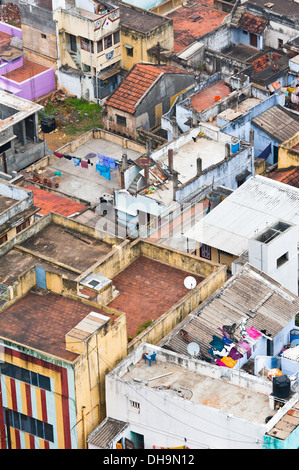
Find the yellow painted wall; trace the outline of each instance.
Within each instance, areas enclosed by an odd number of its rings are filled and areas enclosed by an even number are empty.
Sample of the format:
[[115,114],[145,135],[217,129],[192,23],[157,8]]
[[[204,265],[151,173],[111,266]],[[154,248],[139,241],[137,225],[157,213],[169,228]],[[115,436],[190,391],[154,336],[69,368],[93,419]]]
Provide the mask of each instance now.
[[[173,27],[171,22],[166,24],[148,34],[142,34],[124,27],[121,27],[122,62],[122,65],[125,70],[130,70],[134,64],[144,62],[152,62],[152,58],[148,54],[148,50],[153,47],[159,42],[162,47],[169,50],[173,50],[174,44]],[[133,47],[133,57],[128,56],[125,44],[129,45]]]
[[[126,316],[122,314],[114,323],[100,329],[90,339],[85,345],[85,353],[79,357],[75,365],[75,385],[77,413],[77,419],[78,423],[77,428],[78,444],[79,448],[84,448],[86,440],[84,440],[106,416],[105,407],[105,375],[113,369],[127,354],[127,339]],[[84,410],[84,419],[82,419],[82,410]]]

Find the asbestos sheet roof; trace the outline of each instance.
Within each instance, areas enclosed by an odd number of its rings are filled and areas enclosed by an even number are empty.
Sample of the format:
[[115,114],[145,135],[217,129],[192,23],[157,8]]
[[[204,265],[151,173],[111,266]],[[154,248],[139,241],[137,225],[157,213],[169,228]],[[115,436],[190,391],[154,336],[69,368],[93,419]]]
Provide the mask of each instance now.
[[188,238],[235,255],[239,256],[248,249],[248,240],[256,235],[267,227],[275,223],[280,220],[299,226],[299,189],[277,181],[258,175],[248,180],[226,198],[199,222],[183,235]]
[[274,106],[258,116],[252,120],[252,123],[257,126],[261,129],[266,133],[271,136],[277,141],[281,143],[289,139],[298,132],[299,124],[299,116],[295,115],[291,115],[287,110],[280,106]]
[[110,448],[109,444],[115,437],[128,427],[128,424],[122,421],[117,420],[109,417],[104,420],[95,430],[90,436],[88,440],[89,445],[95,446],[104,449]]
[[222,327],[237,325],[233,334],[235,346],[239,347],[238,342],[242,339],[240,328],[243,319],[247,319],[246,329],[253,327],[266,337],[272,339],[291,321],[299,310],[299,298],[285,289],[281,285],[247,263],[219,289],[182,322],[168,335],[158,345],[180,354],[188,355],[187,347],[190,342],[195,342],[199,345],[201,354],[208,358],[212,357],[208,351],[214,335],[222,338]]

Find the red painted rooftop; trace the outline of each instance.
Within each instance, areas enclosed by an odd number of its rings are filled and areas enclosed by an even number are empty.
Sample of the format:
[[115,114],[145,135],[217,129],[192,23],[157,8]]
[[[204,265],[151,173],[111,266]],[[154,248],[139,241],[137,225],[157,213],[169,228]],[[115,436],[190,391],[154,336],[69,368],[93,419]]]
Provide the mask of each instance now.
[[[126,313],[127,321],[127,328],[128,336],[135,337],[140,326],[150,320],[155,320],[165,313],[187,294],[190,292],[184,285],[184,278],[191,274],[184,271],[151,259],[141,256],[113,278],[113,284],[121,294],[107,306]],[[196,279],[198,284],[204,278],[192,274]]]
[[188,72],[173,66],[160,65],[136,64],[125,79],[106,101],[105,105],[114,107],[128,113],[133,114],[135,113],[135,106],[144,95],[159,76],[165,73],[179,73],[188,74]]
[[20,67],[14,70],[3,75],[5,77],[16,82],[20,83],[37,75],[47,70],[48,70],[48,68],[42,65],[33,62],[25,58],[23,60],[23,66]]
[[70,361],[74,360],[79,356],[65,349],[65,335],[81,321],[92,311],[102,314],[110,318],[114,321],[116,317],[105,312],[77,301],[46,291],[44,295],[38,295],[30,291],[29,293],[2,312],[0,316],[0,336],[24,345]]
[[191,108],[199,112],[203,111],[214,104],[218,99],[222,99],[231,93],[231,89],[229,85],[228,85],[223,81],[219,81],[205,88],[201,91],[192,96],[191,101]]
[[214,0],[191,0],[186,5],[178,8],[174,11],[168,14],[167,17],[173,20],[174,38],[174,51],[179,54],[200,37],[212,31],[216,28],[221,25],[224,19],[227,15],[227,13],[213,9]]
[[64,216],[68,216],[73,214],[77,212],[81,212],[86,206],[78,203],[62,196],[60,196],[42,189],[34,186],[29,185],[25,188],[33,191],[34,205],[40,208],[39,214],[45,215],[50,212],[54,212]]

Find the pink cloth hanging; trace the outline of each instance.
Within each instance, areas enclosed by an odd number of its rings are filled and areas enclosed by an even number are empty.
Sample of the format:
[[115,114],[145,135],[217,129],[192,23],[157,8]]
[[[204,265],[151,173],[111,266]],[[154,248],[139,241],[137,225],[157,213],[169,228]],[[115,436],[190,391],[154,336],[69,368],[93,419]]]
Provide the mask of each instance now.
[[256,339],[262,336],[262,334],[252,326],[252,327],[248,329],[247,327],[246,330],[248,334],[251,338]]

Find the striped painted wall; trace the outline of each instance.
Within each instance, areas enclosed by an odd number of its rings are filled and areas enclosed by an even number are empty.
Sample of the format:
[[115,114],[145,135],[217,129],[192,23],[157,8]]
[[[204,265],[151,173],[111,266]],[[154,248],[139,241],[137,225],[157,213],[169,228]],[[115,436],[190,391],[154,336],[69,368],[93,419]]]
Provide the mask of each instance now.
[[[43,389],[4,374],[0,374],[0,449],[10,448],[15,449],[66,449],[77,448],[76,419],[76,414],[73,372],[69,366],[65,367],[25,354],[14,349],[5,347],[3,358],[4,362],[50,378],[50,387],[51,391]],[[53,426],[53,442],[15,428],[11,424],[8,428],[5,424],[5,416],[7,416],[7,409],[35,419]]]

